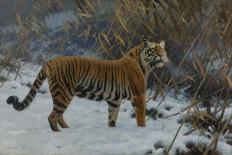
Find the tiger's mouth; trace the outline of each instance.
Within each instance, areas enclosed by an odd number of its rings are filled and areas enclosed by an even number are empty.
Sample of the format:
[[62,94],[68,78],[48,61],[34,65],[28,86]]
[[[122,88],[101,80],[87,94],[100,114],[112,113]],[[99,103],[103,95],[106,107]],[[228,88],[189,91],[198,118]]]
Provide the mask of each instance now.
[[152,68],[156,67],[160,68],[164,66],[166,64],[172,62],[166,57],[165,59],[153,60],[149,62],[149,64],[151,67]]
[[160,64],[163,64],[165,62],[161,59],[159,60],[154,60],[149,62],[149,64],[152,68]]

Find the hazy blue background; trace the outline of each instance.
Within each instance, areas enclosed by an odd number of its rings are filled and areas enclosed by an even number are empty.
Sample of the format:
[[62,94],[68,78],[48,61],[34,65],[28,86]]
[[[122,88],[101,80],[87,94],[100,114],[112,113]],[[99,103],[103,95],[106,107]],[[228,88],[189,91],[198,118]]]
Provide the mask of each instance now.
[[[35,0],[0,0],[0,26],[2,26],[10,24],[15,22],[15,12],[19,12],[25,14],[29,12],[30,12],[32,5],[37,1]],[[62,3],[65,10],[69,10],[74,8],[75,6],[75,0],[61,0]]]

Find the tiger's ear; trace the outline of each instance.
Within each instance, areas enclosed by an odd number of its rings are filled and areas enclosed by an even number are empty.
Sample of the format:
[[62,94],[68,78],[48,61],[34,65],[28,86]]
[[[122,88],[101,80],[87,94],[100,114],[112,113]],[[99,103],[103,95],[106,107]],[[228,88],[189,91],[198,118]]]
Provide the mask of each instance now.
[[163,39],[160,43],[161,48],[163,48],[164,50],[165,46],[165,41]]
[[142,46],[145,47],[147,47],[149,42],[146,38],[143,38],[142,42]]

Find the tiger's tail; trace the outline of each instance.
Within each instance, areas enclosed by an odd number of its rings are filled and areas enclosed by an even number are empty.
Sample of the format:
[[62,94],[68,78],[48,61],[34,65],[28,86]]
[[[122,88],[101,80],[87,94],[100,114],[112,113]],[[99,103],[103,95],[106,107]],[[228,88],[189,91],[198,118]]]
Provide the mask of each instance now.
[[36,95],[39,89],[43,83],[46,78],[47,78],[46,71],[46,67],[44,66],[40,71],[36,78],[36,79],[33,84],[29,92],[22,102],[19,102],[19,100],[17,96],[9,96],[7,100],[7,104],[11,105],[12,104],[15,110],[20,111],[21,111],[28,107],[32,101],[33,99]]

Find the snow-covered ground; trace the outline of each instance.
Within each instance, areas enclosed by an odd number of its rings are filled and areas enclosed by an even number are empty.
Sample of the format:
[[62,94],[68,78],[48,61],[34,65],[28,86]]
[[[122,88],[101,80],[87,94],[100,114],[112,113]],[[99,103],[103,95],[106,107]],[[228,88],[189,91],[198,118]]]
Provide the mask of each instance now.
[[[162,155],[163,148],[155,148],[153,144],[164,146],[169,146],[173,139],[180,125],[179,121],[181,117],[180,114],[166,119],[162,118],[153,119],[148,117],[147,127],[143,128],[137,127],[135,119],[130,117],[133,111],[130,103],[126,101],[121,107],[117,124],[115,128],[108,128],[107,121],[108,116],[107,105],[105,102],[98,102],[81,99],[74,97],[70,106],[64,115],[66,121],[70,127],[69,129],[61,129],[61,132],[52,132],[48,123],[47,118],[52,109],[52,102],[50,94],[48,90],[47,82],[45,82],[41,89],[47,92],[46,94],[38,93],[30,106],[22,112],[17,112],[10,106],[6,104],[6,100],[9,95],[15,95],[22,99],[28,93],[29,89],[25,84],[33,82],[39,70],[37,66],[27,65],[22,68],[20,73],[22,77],[18,78],[17,81],[10,80],[3,85],[0,89],[0,155],[93,155],[139,155],[146,154]],[[181,150],[187,150],[186,144],[191,143],[210,143],[212,139],[200,134],[196,131],[187,136],[182,135],[190,130],[189,126],[184,125],[181,130],[172,148],[170,154],[176,153],[177,148]],[[159,106],[158,111],[166,116],[180,111],[190,104],[185,100],[179,101],[168,95],[164,102]],[[218,145],[218,149],[225,155],[232,155],[232,147],[221,140]],[[157,105],[160,99],[156,101],[150,101],[147,107],[153,107]],[[13,79],[14,75],[10,75],[9,79]]]

